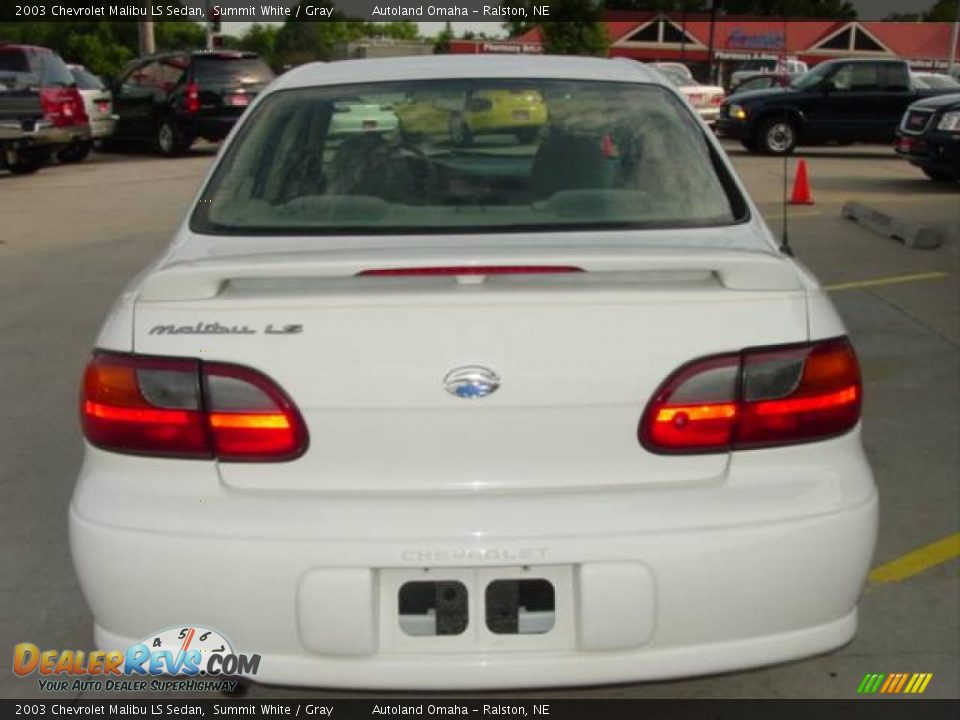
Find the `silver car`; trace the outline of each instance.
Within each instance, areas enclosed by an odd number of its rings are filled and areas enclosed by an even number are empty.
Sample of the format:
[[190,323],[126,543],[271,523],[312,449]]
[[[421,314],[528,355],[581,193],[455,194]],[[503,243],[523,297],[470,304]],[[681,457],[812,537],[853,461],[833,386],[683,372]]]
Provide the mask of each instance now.
[[71,64],[68,68],[76,81],[77,87],[83,99],[85,109],[90,125],[90,140],[74,144],[58,153],[58,159],[62,162],[79,162],[89,154],[92,144],[114,134],[117,119],[113,112],[113,101],[111,93],[100,79],[81,65]]

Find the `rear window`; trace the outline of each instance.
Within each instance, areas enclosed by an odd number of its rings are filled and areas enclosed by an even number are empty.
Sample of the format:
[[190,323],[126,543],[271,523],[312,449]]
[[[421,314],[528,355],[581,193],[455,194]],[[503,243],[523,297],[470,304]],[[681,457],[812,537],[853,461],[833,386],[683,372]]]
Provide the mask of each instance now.
[[266,83],[273,79],[274,75],[271,69],[259,56],[241,55],[216,54],[205,56],[194,56],[194,75],[197,82],[231,82]]
[[678,228],[724,225],[741,220],[745,205],[685,103],[661,86],[631,83],[547,80],[433,80],[287,90],[270,95],[258,105],[217,168],[192,218],[195,231],[234,234],[341,234],[509,231],[513,230],[636,227]]
[[80,67],[71,67],[70,70],[76,82],[79,89],[86,90],[102,90],[106,88],[100,79],[85,69]]
[[44,86],[70,86],[75,84],[75,80],[63,60],[55,53],[46,51],[42,51],[37,53],[36,57],[38,62],[41,81]]

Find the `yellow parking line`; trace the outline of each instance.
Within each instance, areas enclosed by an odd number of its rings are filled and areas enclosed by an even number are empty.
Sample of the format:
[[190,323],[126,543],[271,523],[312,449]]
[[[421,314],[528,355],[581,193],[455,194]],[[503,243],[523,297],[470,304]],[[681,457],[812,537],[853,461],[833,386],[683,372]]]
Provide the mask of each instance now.
[[909,578],[935,566],[949,561],[960,556],[960,533],[955,533],[931,544],[913,551],[873,569],[870,573],[869,578],[871,582],[878,583],[898,582]]
[[927,272],[907,275],[841,283],[825,286],[824,289],[828,291],[837,291],[911,282],[927,280],[941,279],[947,277],[948,273],[942,272]]

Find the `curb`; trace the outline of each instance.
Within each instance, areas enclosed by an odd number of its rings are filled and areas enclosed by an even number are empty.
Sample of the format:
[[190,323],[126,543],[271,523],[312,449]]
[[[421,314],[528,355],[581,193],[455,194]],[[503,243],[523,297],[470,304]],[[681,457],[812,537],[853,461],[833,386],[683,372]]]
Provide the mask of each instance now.
[[901,219],[870,207],[862,203],[850,201],[844,205],[841,212],[843,216],[883,236],[898,240],[911,249],[934,249],[942,245],[945,239],[942,232],[931,226]]

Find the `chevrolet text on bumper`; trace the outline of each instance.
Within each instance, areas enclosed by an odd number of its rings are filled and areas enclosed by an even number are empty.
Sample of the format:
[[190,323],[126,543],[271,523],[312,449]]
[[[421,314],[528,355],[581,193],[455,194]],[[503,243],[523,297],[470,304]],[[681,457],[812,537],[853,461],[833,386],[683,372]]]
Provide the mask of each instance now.
[[[805,269],[779,250],[718,144],[675,90],[640,65],[607,60],[542,57],[520,67],[507,57],[442,57],[314,64],[288,72],[257,98],[237,127],[169,250],[130,285],[109,314],[84,376],[80,413],[87,444],[69,516],[72,554],[100,648],[124,648],[158,628],[198,624],[228,636],[235,652],[262,656],[254,681],[313,686],[443,689],[573,685],[703,675],[791,660],[839,648],[852,638],[877,531],[877,494],[860,439],[861,382],[855,353],[826,294]],[[461,98],[484,92],[540,94],[549,107],[548,122],[533,144],[496,132],[467,149],[451,141]],[[356,97],[397,108],[398,131],[325,139],[335,106]],[[416,117],[418,134],[404,133],[403,118]]]

